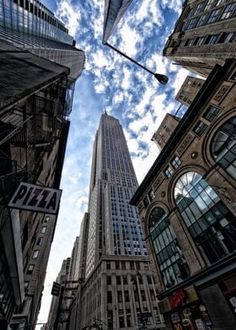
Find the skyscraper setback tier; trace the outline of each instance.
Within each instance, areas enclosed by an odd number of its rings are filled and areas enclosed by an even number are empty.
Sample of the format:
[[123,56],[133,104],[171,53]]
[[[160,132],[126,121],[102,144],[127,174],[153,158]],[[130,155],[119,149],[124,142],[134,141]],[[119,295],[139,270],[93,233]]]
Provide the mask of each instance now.
[[[157,284],[147,251],[139,218],[135,207],[131,206],[129,202],[138,185],[123,131],[119,121],[106,113],[101,116],[99,127],[96,133],[93,152],[88,213],[84,217],[81,226],[77,256],[74,249],[71,256],[71,264],[79,264],[79,269],[77,273],[77,288],[76,297],[70,289],[72,283],[69,274],[63,287],[64,296],[54,298],[53,302],[61,300],[58,310],[58,323],[53,320],[53,312],[49,316],[48,323],[63,330],[102,329],[122,329],[126,330],[149,329],[157,329],[164,326],[159,310],[156,295]],[[60,321],[69,310],[69,314],[65,322]],[[69,296],[70,306],[63,304]]]
[[126,142],[122,128],[118,120],[104,113],[101,118],[99,128],[97,132],[94,144],[91,178],[89,206],[89,211],[90,217],[88,247],[87,258],[86,277],[90,274],[100,257],[105,255],[142,256],[147,256],[146,244],[143,240],[143,235],[139,218],[135,207],[129,205],[129,201],[138,185]]

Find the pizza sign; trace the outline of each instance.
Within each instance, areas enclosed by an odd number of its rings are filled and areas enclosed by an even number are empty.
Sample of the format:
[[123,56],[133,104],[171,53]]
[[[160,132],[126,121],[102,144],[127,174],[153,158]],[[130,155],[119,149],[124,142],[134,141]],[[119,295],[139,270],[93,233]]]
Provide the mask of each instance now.
[[11,208],[20,209],[51,214],[56,214],[58,210],[62,191],[57,189],[50,188],[32,184],[21,182],[11,199],[8,205]]

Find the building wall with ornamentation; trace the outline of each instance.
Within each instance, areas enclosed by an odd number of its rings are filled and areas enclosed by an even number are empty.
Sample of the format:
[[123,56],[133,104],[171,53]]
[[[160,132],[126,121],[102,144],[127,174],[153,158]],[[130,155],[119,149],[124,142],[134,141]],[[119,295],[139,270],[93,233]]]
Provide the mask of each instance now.
[[236,79],[236,63],[233,59],[228,61],[222,66],[216,65],[204,83],[175,130],[170,137],[130,202],[138,207],[148,244],[148,250],[151,255],[156,266],[156,272],[158,279],[160,306],[160,311],[164,314],[167,326],[171,329],[186,329],[183,327],[192,325],[195,329],[219,329],[230,330],[236,328],[236,312],[235,308],[236,294],[236,205],[235,201],[236,191]]

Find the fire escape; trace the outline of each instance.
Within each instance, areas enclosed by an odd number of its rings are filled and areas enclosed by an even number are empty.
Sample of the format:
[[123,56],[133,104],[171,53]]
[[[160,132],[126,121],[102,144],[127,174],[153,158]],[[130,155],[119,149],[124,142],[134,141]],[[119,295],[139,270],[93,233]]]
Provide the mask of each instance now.
[[[68,82],[68,80],[65,76],[59,78],[36,93],[16,104],[9,110],[5,112],[0,108],[0,226],[1,230],[9,224],[11,215],[8,206],[10,200],[17,187],[21,181],[42,185],[46,183],[41,180],[40,176],[51,152],[59,139],[66,120],[71,111],[74,85]],[[11,288],[12,284],[9,273],[4,273],[0,280],[0,317],[9,320],[13,312],[14,304],[16,297]],[[8,263],[5,255],[1,254],[0,266]],[[7,266],[4,271],[7,272]]]

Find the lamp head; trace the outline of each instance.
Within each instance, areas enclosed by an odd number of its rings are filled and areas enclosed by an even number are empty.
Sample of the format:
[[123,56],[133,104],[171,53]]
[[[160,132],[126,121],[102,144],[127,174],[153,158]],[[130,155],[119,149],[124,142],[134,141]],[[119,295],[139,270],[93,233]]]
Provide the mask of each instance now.
[[165,75],[155,73],[154,76],[161,84],[166,85],[168,81],[168,77]]

